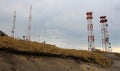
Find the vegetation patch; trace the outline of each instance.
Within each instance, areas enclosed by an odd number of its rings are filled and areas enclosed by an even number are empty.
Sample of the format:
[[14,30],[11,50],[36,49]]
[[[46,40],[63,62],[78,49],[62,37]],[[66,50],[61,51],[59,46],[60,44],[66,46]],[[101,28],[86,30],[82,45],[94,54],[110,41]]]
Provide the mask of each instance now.
[[120,53],[114,53],[116,56],[120,57]]
[[19,39],[13,39],[12,37],[8,37],[7,36],[3,37],[0,37],[0,49],[7,49],[5,50],[10,49],[8,50],[22,53],[26,53],[36,55],[44,54],[42,55],[46,54],[44,55],[54,56],[65,57],[69,57],[81,60],[87,62],[97,63],[98,64],[104,67],[109,66],[113,63],[112,62],[109,58],[107,58],[100,53],[98,52],[91,52],[83,50],[67,49],[65,49],[59,48],[54,45],[47,44],[35,42],[27,41]]

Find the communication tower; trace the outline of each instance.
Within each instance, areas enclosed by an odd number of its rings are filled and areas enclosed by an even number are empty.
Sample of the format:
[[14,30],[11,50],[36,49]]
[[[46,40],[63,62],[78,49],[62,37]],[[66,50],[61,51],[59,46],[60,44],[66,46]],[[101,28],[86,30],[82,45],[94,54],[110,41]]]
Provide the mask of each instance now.
[[111,43],[110,43],[109,39],[108,26],[106,16],[101,16],[100,19],[101,27],[102,39],[102,43],[103,51],[110,51],[111,52],[112,51],[111,47]]
[[27,26],[28,33],[26,39],[26,40],[31,41],[31,27],[32,17],[31,13],[32,15],[32,5],[30,5],[30,9],[29,18],[28,28]]
[[12,36],[14,39],[15,28],[16,24],[15,26],[16,20],[16,11],[14,11],[13,22],[12,29],[11,34],[12,32]]
[[88,12],[86,13],[87,17],[87,19],[86,17],[88,24],[88,51],[94,51],[95,50],[95,46],[94,41],[95,41],[94,37],[94,33],[92,21],[93,17],[92,16],[92,12]]

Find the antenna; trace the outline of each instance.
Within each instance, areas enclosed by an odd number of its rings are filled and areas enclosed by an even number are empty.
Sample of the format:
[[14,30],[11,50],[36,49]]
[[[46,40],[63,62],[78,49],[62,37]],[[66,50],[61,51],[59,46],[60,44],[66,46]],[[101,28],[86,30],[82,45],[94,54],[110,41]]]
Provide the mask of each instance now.
[[86,13],[87,17],[88,18],[86,18],[88,22],[88,51],[94,51],[95,50],[95,46],[94,41],[95,40],[94,37],[94,33],[92,21],[93,17],[92,16],[92,12],[88,12]]
[[29,18],[28,28],[27,26],[28,33],[26,39],[26,40],[31,41],[31,27],[32,17],[31,13],[32,15],[32,5],[30,5],[30,9]]
[[11,34],[12,32],[12,37],[14,38],[15,29],[16,17],[16,11],[14,11],[13,22],[12,29]]
[[108,25],[107,23],[108,19],[107,21],[106,16],[101,16],[100,19],[101,27],[102,39],[102,43],[103,51],[110,51],[111,52],[112,51],[111,46],[111,44],[109,40]]

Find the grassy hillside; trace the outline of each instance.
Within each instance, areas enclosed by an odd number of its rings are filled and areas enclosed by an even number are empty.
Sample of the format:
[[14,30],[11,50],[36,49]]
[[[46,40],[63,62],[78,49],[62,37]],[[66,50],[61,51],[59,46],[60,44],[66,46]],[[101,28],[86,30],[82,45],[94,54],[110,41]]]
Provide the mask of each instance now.
[[14,51],[23,52],[34,54],[38,54],[37,55],[43,54],[53,56],[65,57],[69,57],[73,58],[87,62],[97,63],[98,64],[102,66],[110,66],[112,62],[111,60],[105,57],[100,53],[96,52],[91,52],[82,50],[66,49],[59,48],[54,45],[40,43],[36,42],[32,42],[23,40],[14,39],[10,37],[0,37],[0,49],[7,49],[5,50],[9,49]]

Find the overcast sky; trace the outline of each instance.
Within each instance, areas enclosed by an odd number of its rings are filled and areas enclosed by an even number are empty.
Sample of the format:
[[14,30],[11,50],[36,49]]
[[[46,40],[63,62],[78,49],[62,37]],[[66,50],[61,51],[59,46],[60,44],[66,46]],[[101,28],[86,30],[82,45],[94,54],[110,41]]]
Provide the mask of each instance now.
[[20,38],[22,38],[22,36],[27,34],[28,17],[29,13],[29,7],[31,3],[32,5],[32,40],[38,41],[41,42],[45,41],[48,43],[58,45],[56,46],[64,48],[81,49],[87,49],[87,27],[86,12],[88,11],[92,11],[93,13],[94,35],[95,33],[95,44],[96,48],[98,48],[102,46],[101,39],[101,25],[99,22],[99,17],[103,15],[106,15],[108,20],[109,27],[108,28],[110,35],[110,41],[112,45],[113,48],[119,48],[120,44],[120,30],[119,26],[120,22],[120,0],[0,0],[0,29],[9,35],[11,35],[11,33],[13,17],[14,10],[16,10],[17,14],[16,15],[16,22],[15,37]]

